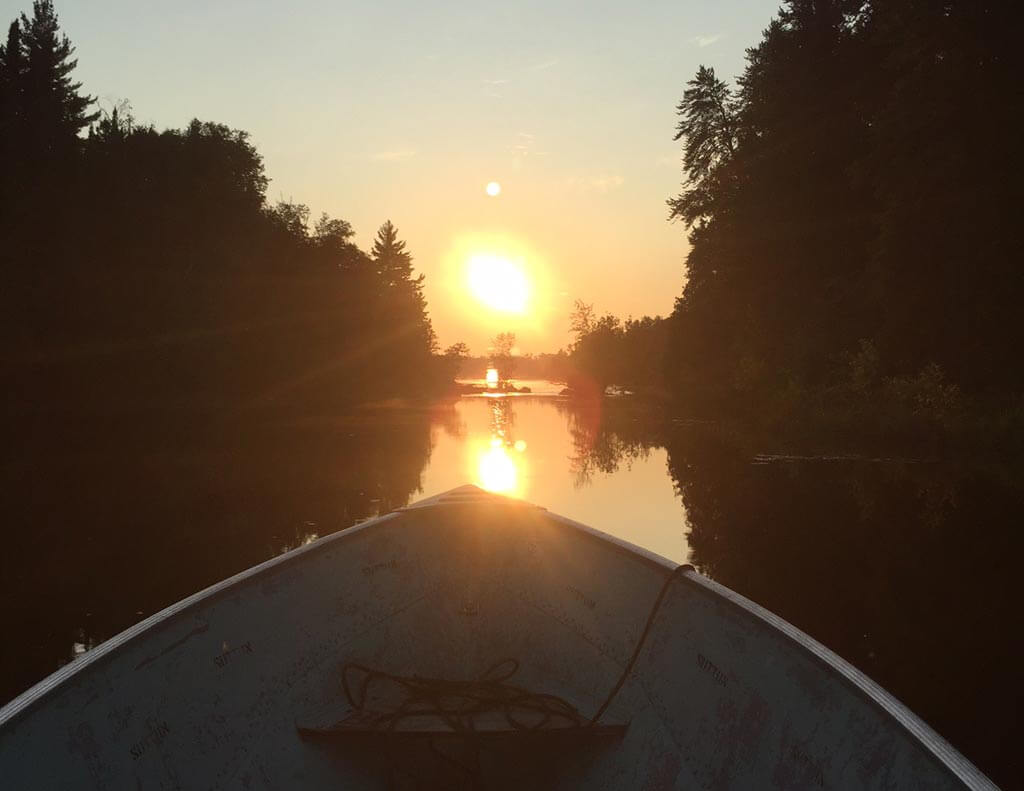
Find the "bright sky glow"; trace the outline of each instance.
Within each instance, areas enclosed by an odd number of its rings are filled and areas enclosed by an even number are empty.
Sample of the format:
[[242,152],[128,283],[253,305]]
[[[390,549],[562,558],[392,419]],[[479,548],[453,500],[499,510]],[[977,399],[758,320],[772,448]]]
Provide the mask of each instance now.
[[492,181],[487,184],[485,190],[488,195],[492,197],[499,195],[501,191],[501,186],[498,182]]
[[[700,64],[712,66],[728,80],[743,70],[744,48],[758,43],[780,0],[653,0],[636,5],[540,0],[418,3],[411,0],[328,2],[321,0],[157,3],[134,0],[54,0],[63,28],[75,46],[79,65],[71,76],[108,111],[121,99],[131,100],[138,123],[181,129],[194,117],[246,130],[264,158],[271,202],[288,198],[351,222],[361,245],[368,249],[380,223],[392,219],[426,279],[424,292],[442,347],[463,340],[479,355],[497,332],[514,331],[524,352],[553,351],[569,343],[568,316],[577,297],[620,316],[669,313],[684,284],[685,229],[667,222],[665,199],[679,192],[681,145],[673,141],[676,103]],[[513,238],[526,248],[532,296],[525,322],[510,326],[511,312],[468,310],[464,281],[456,289],[448,254],[470,233]],[[0,23],[5,27],[19,12],[31,12],[31,0],[0,0]],[[504,189],[497,200],[480,189],[498,174]],[[508,255],[500,247],[478,245],[469,251]]]
[[470,291],[477,300],[489,308],[503,313],[522,314],[526,312],[530,294],[530,287],[521,262],[510,260],[504,257],[488,253],[478,253],[471,256],[467,263],[467,284]]

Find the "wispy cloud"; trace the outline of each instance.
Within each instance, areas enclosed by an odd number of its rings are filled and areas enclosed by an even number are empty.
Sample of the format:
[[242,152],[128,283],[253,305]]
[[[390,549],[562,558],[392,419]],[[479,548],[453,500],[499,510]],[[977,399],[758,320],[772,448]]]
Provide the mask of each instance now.
[[415,156],[417,152],[414,149],[406,148],[401,149],[387,150],[374,153],[370,155],[370,159],[374,161],[391,162],[406,160]]
[[619,187],[624,183],[625,179],[620,175],[602,174],[590,179],[590,186],[596,191],[602,194],[606,193]]
[[690,43],[695,43],[700,48],[705,48],[714,44],[723,38],[723,34],[719,33],[714,34],[705,34],[696,36],[690,39]]
[[567,181],[568,187],[581,191],[602,194],[606,194],[618,188],[624,184],[625,180],[623,176],[616,174],[602,173],[584,177],[576,176],[570,177]]
[[552,57],[539,62],[529,67],[528,70],[533,71],[541,71],[546,70],[558,65],[559,61],[557,57]]
[[493,98],[501,98],[502,94],[498,91],[498,87],[509,83],[509,79],[482,79],[481,83],[485,86],[483,91],[484,95]]
[[513,169],[518,170],[522,168],[525,162],[529,159],[540,156],[546,156],[547,152],[536,148],[536,135],[526,132],[518,132],[514,141],[510,145],[508,149],[512,156],[512,165]]

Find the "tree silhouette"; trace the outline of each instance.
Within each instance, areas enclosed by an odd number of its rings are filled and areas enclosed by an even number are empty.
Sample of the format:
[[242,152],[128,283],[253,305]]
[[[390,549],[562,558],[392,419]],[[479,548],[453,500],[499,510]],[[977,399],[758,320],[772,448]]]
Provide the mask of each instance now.
[[685,139],[684,171],[686,175],[686,187],[679,197],[669,200],[672,218],[680,218],[690,225],[713,214],[713,202],[720,185],[721,171],[735,153],[737,144],[737,100],[725,82],[717,78],[713,69],[701,65],[694,79],[689,81],[682,100],[676,108],[680,118],[674,140]]
[[936,381],[997,403],[1024,391],[1024,368],[1009,363],[1024,337],[1016,306],[1024,299],[1024,272],[1018,266],[1020,239],[1013,209],[1024,168],[1024,149],[1019,144],[1019,108],[1004,99],[1017,86],[1015,45],[1009,32],[1019,26],[1019,13],[1012,4],[958,0],[932,8],[913,2],[865,3],[842,0],[788,0],[747,55],[747,67],[733,90],[704,65],[684,89],[674,138],[683,142],[683,190],[669,200],[670,218],[685,222],[691,243],[683,291],[672,317],[665,377],[688,404],[713,410],[806,411],[813,403],[836,403],[835,393],[857,390],[849,364],[868,343],[878,357],[874,391],[861,399],[929,400],[931,393],[910,394],[901,382],[936,389]]
[[428,315],[426,300],[423,294],[425,275],[414,276],[411,254],[406,250],[406,243],[398,237],[397,227],[388,219],[379,229],[370,254],[378,274],[390,294],[396,313],[393,317],[402,333],[411,336],[419,347],[413,354],[432,353],[437,350],[436,336]]
[[26,65],[26,61],[19,19],[10,23],[6,42],[0,46],[0,136],[10,134],[19,123],[23,112],[23,99]]
[[594,308],[592,304],[585,303],[583,300],[578,299],[574,301],[574,308],[569,317],[570,329],[574,337],[574,341],[578,343],[587,335],[594,330],[595,319]]
[[0,213],[8,211],[19,189],[21,158],[19,151],[23,134],[24,86],[26,65],[19,20],[14,20],[10,24],[6,41],[0,47],[0,161],[4,174],[0,181]]
[[73,82],[70,76],[78,61],[72,58],[74,51],[67,36],[60,33],[58,19],[51,0],[34,0],[32,17],[21,16],[22,40],[26,65],[23,78],[23,113],[21,121],[25,126],[25,138],[37,154],[59,156],[76,146],[79,133],[98,117],[98,112],[87,112],[95,99],[80,93],[81,83]]
[[515,358],[513,354],[516,344],[516,335],[512,332],[502,332],[492,338],[489,358],[491,366],[498,370],[499,380],[499,386],[505,386],[514,378],[515,368]]
[[371,398],[434,392],[450,383],[450,366],[438,356],[420,277],[412,272],[412,258],[391,222],[384,227],[373,257],[357,247],[349,222],[324,215],[310,228],[309,208],[293,200],[268,205],[263,161],[246,132],[196,118],[183,129],[159,130],[136,122],[126,101],[104,114],[90,112],[91,100],[72,79],[74,49],[59,29],[52,3],[45,0],[12,24],[0,52],[0,250],[6,286],[0,292],[0,393],[13,410],[159,408],[173,402],[191,409],[260,408],[331,410]]
[[598,319],[593,306],[577,299],[569,316],[570,328],[575,338],[569,358],[572,369],[569,385],[573,390],[587,397],[602,395],[609,385],[617,385],[631,390],[662,394],[664,387],[664,366],[667,325],[665,318],[644,316],[640,319],[627,318],[624,322],[614,315],[606,314]]
[[417,288],[422,283],[424,277],[413,278],[412,257],[406,250],[405,242],[399,239],[397,229],[389,219],[379,228],[371,251],[371,255],[384,282],[390,286],[402,286],[413,283]]
[[456,358],[460,360],[464,360],[468,358],[470,354],[469,346],[464,342],[460,341],[447,347],[444,352],[445,356]]
[[[335,252],[341,251],[350,244],[354,231],[349,223],[344,220],[330,217],[324,212],[316,223],[313,234],[313,243],[319,247]],[[301,224],[305,226],[305,220]]]

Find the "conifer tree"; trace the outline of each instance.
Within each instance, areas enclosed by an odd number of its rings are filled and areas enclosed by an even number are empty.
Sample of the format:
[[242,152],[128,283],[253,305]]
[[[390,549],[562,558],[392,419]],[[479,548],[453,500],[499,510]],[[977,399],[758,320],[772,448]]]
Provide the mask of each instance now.
[[378,274],[399,310],[401,324],[411,331],[424,352],[436,352],[437,341],[427,310],[426,300],[423,294],[424,275],[413,276],[412,255],[406,249],[405,241],[399,239],[396,227],[389,219],[380,228],[371,251],[371,257]]
[[388,286],[397,286],[401,284],[411,284],[417,291],[421,290],[423,275],[416,279],[412,278],[412,257],[406,249],[405,242],[398,238],[396,226],[389,220],[379,228],[371,253],[380,275]]
[[[18,154],[23,133],[22,124],[24,104],[24,83],[26,62],[20,22],[16,18],[9,26],[6,42],[0,46],[0,160],[5,175],[0,180],[0,215],[11,215],[9,210],[18,191],[20,164]],[[0,229],[4,225],[0,220]]]
[[701,65],[694,79],[688,82],[683,98],[676,108],[680,118],[673,140],[685,140],[684,170],[687,180],[682,194],[668,201],[671,208],[670,217],[683,219],[689,226],[714,214],[714,204],[721,186],[721,169],[737,151],[737,101],[728,85],[716,76],[714,69]]
[[26,64],[24,76],[24,120],[27,136],[37,154],[47,156],[63,153],[76,146],[79,133],[99,116],[99,112],[88,112],[95,98],[80,94],[81,83],[73,82],[70,76],[78,61],[72,57],[74,49],[66,35],[60,32],[58,17],[50,0],[34,0],[32,18],[22,14],[20,24]]
[[0,135],[8,131],[16,121],[21,111],[19,98],[22,91],[25,72],[25,57],[19,20],[14,20],[10,24],[6,41],[0,48],[0,131]]

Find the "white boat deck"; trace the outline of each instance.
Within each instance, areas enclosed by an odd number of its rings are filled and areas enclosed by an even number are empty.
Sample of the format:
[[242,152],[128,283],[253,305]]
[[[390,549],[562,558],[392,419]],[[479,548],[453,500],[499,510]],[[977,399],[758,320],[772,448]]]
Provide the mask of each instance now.
[[465,487],[325,538],[224,581],[142,622],[69,665],[0,710],[0,779],[4,788],[21,789],[371,789],[426,786],[449,771],[459,782],[501,788],[713,789],[994,789],[982,774],[904,707],[849,665],[778,617],[687,569],[670,586],[637,662],[601,723],[626,726],[607,739],[498,741],[492,749],[472,753],[432,743],[398,748],[393,737],[348,745],[305,740],[296,725],[337,722],[347,717],[340,673],[344,663],[355,662],[396,674],[470,680],[504,656],[519,661],[516,685],[560,696],[586,716],[594,713],[624,670],[672,564],[642,550],[537,508]]

